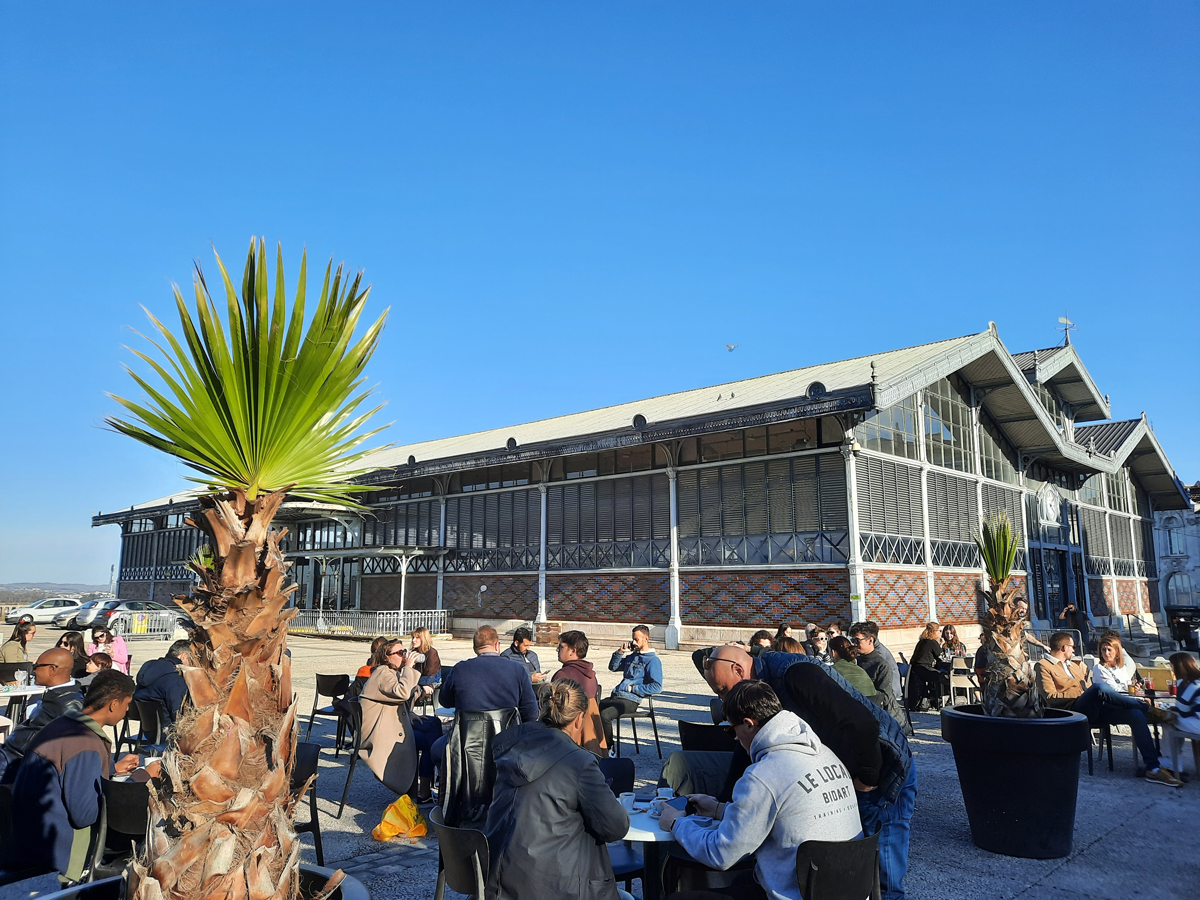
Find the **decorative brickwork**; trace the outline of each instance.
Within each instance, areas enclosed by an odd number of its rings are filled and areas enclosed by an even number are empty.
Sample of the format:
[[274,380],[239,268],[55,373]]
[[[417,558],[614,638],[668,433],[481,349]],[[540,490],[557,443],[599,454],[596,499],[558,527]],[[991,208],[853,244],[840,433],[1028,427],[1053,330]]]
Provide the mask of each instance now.
[[868,619],[875,622],[882,628],[912,627],[921,625],[928,621],[929,611],[926,576],[923,572],[878,570],[866,570],[864,574],[865,599]]
[[1122,579],[1117,581],[1117,591],[1118,611],[1122,614],[1136,614],[1138,610],[1138,581]]
[[571,621],[602,621],[665,624],[670,617],[670,578],[666,572],[634,573],[607,573],[598,571],[572,574],[547,573],[547,615],[556,619]]
[[[400,608],[401,575],[388,575],[386,576],[367,576],[361,579],[360,586],[361,609],[366,610],[394,610]],[[436,575],[417,575],[408,574],[405,585],[405,609],[436,609]]]
[[1113,614],[1110,582],[1106,579],[1089,578],[1087,581],[1090,604],[1090,611],[1093,616],[1107,616]]
[[[459,616],[501,619],[522,619],[531,620],[537,615],[538,579],[536,574],[512,575],[488,573],[464,575],[445,575],[443,586],[443,607]],[[479,588],[480,584],[488,586],[480,604]]]
[[729,625],[748,628],[773,627],[786,620],[805,620],[825,623],[835,618],[850,620],[848,573],[846,569],[824,569],[756,572],[681,571],[681,616],[685,625]]
[[1158,613],[1162,612],[1159,590],[1159,582],[1156,580],[1151,580],[1143,583],[1145,591],[1145,595],[1148,599],[1149,609],[1151,613]]
[[959,573],[935,572],[936,619],[941,624],[979,624],[984,611],[984,602],[979,590],[982,576]]

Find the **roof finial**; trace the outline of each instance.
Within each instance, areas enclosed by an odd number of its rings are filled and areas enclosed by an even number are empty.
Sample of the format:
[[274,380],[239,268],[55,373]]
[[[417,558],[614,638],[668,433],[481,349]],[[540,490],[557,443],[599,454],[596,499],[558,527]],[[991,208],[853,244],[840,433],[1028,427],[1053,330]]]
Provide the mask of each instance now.
[[993,321],[988,321],[988,331],[995,335],[998,331],[996,323]]
[[1076,329],[1075,324],[1065,315],[1059,318],[1060,327],[1058,330],[1064,331],[1064,342],[1063,346],[1070,346],[1070,332]]
[[874,388],[877,384],[876,361],[872,359],[870,362],[871,380],[872,385]]

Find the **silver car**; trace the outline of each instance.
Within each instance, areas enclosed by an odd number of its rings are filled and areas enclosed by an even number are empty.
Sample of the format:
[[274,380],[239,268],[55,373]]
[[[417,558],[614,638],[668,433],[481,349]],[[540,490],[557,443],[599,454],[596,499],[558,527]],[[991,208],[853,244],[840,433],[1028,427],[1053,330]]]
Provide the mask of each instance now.
[[24,618],[28,618],[37,624],[50,624],[56,616],[64,612],[76,610],[82,605],[80,599],[59,597],[43,599],[27,606],[14,609],[7,613],[5,620],[7,624],[15,624]]
[[66,609],[54,616],[51,623],[56,627],[67,629],[77,629],[79,617],[100,604],[101,599],[91,599],[83,602],[79,607]]
[[170,636],[174,631],[177,624],[188,620],[187,614],[177,606],[169,607],[156,602],[131,600],[104,601],[92,612],[90,620],[85,623],[86,613],[79,617],[80,628],[84,630],[102,625],[110,628],[113,633],[127,637],[143,635],[148,636]]

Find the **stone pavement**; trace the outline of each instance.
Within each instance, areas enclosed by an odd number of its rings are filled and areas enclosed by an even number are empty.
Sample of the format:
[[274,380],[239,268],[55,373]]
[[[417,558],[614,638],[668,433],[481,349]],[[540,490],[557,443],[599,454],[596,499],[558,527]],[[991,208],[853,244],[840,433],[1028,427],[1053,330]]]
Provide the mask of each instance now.
[[[1200,858],[1193,839],[1200,816],[1200,779],[1177,790],[1149,784],[1133,776],[1132,745],[1127,735],[1114,737],[1115,772],[1098,756],[1095,776],[1087,776],[1086,758],[1082,758],[1074,851],[1062,860],[1019,860],[993,855],[972,845],[949,744],[940,740],[938,716],[921,713],[914,718],[918,733],[912,744],[919,771],[919,789],[914,820],[907,894],[915,900],[1027,898],[1034,900],[1117,900],[1194,898],[1200,894]],[[364,882],[376,900],[428,900],[433,894],[437,868],[436,839],[380,843],[369,834],[394,796],[379,784],[363,764],[356,767],[342,818],[335,817],[347,776],[347,754],[333,757],[333,720],[317,719],[311,738],[324,744],[317,791],[326,864],[342,868]],[[662,652],[667,690],[656,699],[663,756],[679,748],[676,719],[709,722],[709,692],[686,653]],[[315,673],[353,672],[367,657],[365,643],[293,637],[293,680],[305,719],[311,704]],[[641,754],[632,754],[641,788],[655,783],[661,766],[647,724],[640,724]],[[618,679],[606,669],[612,646],[594,647],[590,653],[606,694]],[[448,664],[473,656],[467,641],[439,641],[439,652]],[[167,645],[138,641],[132,647],[138,664],[162,654]],[[53,646],[59,632],[41,627],[34,648]],[[544,670],[557,667],[552,650],[539,648]],[[311,836],[303,835],[306,847],[311,847]],[[1190,753],[1184,768],[1191,771]]]

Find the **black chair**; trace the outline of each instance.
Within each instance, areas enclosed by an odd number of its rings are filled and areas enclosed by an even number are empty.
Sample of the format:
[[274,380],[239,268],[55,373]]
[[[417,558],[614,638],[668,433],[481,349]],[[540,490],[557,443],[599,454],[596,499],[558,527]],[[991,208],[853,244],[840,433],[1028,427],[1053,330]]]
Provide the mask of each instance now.
[[715,697],[710,700],[710,714],[714,725],[721,725],[725,720],[725,715],[723,709],[723,703],[721,699]]
[[874,835],[847,841],[804,841],[797,850],[797,875],[802,900],[861,900],[865,897],[875,900],[880,900],[881,895],[878,844],[878,831]]
[[629,718],[635,744],[635,752],[640,754],[640,747],[636,727],[636,719],[649,719],[652,723],[655,741],[659,759],[662,759],[662,755],[655,713],[653,695],[646,695],[646,705],[640,704],[634,711],[623,714],[614,720],[614,736],[617,756],[621,756],[621,731],[620,724],[622,718]]
[[346,723],[351,733],[353,746],[350,752],[350,761],[345,784],[338,812],[336,818],[340,819],[345,806],[349,788],[355,767],[358,761],[362,742],[363,715],[361,701],[354,697],[346,701],[350,710],[350,716]]
[[737,744],[736,738],[725,726],[705,724],[679,720],[678,724],[681,747],[682,751],[700,751],[733,752]]
[[[908,663],[901,662],[897,664],[901,680],[901,692],[898,701],[904,712],[907,723],[908,734],[913,734],[914,730],[906,699],[908,695],[908,679],[910,667]],[[904,655],[900,654],[901,659],[904,659]]]
[[1111,726],[1107,723],[1099,723],[1093,724],[1089,723],[1088,766],[1089,775],[1094,775],[1093,744],[1091,732],[1098,731],[1100,745],[1107,748],[1108,766],[1110,772],[1114,770]]
[[469,827],[484,824],[492,799],[496,774],[491,745],[496,734],[520,724],[518,709],[478,711],[458,711],[446,742],[440,807],[443,821],[456,827]]
[[117,781],[106,779],[101,782],[105,798],[106,820],[106,832],[102,860],[99,868],[106,875],[120,873],[129,859],[139,854],[146,838],[149,820],[149,790],[146,783],[133,781]]
[[128,745],[131,750],[136,750],[141,731],[136,704],[131,703],[124,718],[118,726],[114,726],[115,739],[114,750],[114,762],[120,759],[122,747]]
[[[615,841],[607,845],[611,863],[616,879],[624,882],[626,891],[631,892],[632,879],[644,877],[644,856],[633,847],[631,842]],[[599,758],[598,762],[601,772],[615,797],[634,790],[635,770],[633,761],[626,758]]]
[[316,779],[318,768],[320,745],[315,743],[299,742],[296,746],[294,765],[290,785],[293,799],[312,778],[313,782],[308,791],[310,819],[307,823],[295,823],[293,827],[296,833],[311,833],[313,837],[317,866],[325,867],[317,804]]
[[443,900],[446,886],[457,892],[465,894],[478,900],[484,900],[487,875],[490,863],[490,854],[487,839],[483,832],[475,829],[451,827],[444,823],[441,810],[434,807],[428,814],[428,820],[433,827],[439,842],[439,865],[433,900]]
[[162,756],[166,749],[166,731],[170,724],[166,709],[156,700],[134,700],[140,725],[135,751],[139,753],[148,752]]
[[341,739],[344,732],[345,715],[332,705],[319,707],[320,697],[327,697],[331,700],[344,699],[350,686],[350,676],[345,674],[337,675],[317,674],[313,705],[305,739],[310,738],[315,717],[335,718],[338,723],[335,745],[335,757],[340,749]]
[[29,677],[29,683],[32,683],[32,671],[33,663],[29,661],[14,663],[0,663],[0,684],[8,684],[16,681],[17,672],[21,671],[25,671]]

